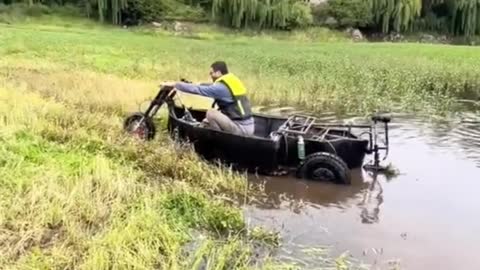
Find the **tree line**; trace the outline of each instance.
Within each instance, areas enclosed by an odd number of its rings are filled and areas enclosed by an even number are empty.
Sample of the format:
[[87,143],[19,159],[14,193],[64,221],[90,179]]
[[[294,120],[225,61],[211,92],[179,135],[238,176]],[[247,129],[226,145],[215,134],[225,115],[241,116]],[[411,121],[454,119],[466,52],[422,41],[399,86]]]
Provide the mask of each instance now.
[[46,5],[74,5],[83,11],[86,16],[117,24],[135,24],[164,19],[177,18],[194,20],[213,21],[234,28],[252,27],[266,29],[289,29],[324,23],[334,20],[334,27],[355,27],[367,29],[383,33],[398,32],[433,31],[447,34],[469,36],[480,34],[480,0],[330,0],[314,5],[308,0],[0,0],[5,4],[23,2],[29,5],[41,4]]

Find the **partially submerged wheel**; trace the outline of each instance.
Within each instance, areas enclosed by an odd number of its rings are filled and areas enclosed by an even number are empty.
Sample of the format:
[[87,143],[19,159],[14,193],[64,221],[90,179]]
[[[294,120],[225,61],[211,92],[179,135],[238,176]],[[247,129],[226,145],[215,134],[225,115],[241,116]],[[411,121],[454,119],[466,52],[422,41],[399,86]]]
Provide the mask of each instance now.
[[337,184],[351,184],[349,169],[346,163],[338,156],[331,153],[323,152],[319,152],[310,155],[306,157],[303,163],[298,167],[297,172],[297,177],[317,181],[322,181],[333,182]]
[[141,113],[136,113],[127,117],[124,122],[124,130],[130,134],[140,139],[145,140],[150,140],[154,138],[156,132],[154,123],[151,118],[145,116]]

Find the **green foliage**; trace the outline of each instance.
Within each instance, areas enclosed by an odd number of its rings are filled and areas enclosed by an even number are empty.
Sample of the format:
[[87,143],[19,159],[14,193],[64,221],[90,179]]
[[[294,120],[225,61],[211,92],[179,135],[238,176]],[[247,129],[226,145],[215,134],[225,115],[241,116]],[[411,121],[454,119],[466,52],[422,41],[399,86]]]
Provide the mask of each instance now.
[[197,7],[201,7],[207,10],[211,9],[213,1],[214,0],[182,0],[183,3],[192,6]]
[[240,211],[234,210],[230,207],[218,202],[212,203],[202,194],[184,193],[179,192],[174,194],[168,195],[166,199],[163,203],[163,209],[169,210],[172,217],[192,227],[202,227],[211,231],[223,234],[230,232],[237,233],[246,228],[245,224],[241,217]]
[[[76,34],[69,36],[59,34],[59,30],[35,35],[34,31],[3,32],[0,41],[0,50],[8,49],[14,52],[10,57],[29,57],[42,54],[42,61],[49,63],[63,63],[68,66],[152,81],[177,79],[186,76],[197,82],[208,79],[204,72],[212,60],[221,55],[243,79],[248,88],[257,89],[251,92],[253,102],[258,105],[298,106],[309,111],[330,110],[357,113],[369,113],[374,110],[391,110],[397,108],[404,110],[429,112],[451,107],[452,100],[468,89],[478,92],[480,81],[477,77],[479,57],[478,51],[461,47],[425,46],[410,44],[399,44],[394,46],[386,44],[358,44],[353,47],[347,43],[308,43],[270,40],[276,36],[266,34],[248,37],[235,33],[223,37],[217,36],[211,40],[174,39],[158,34],[139,35],[126,31],[101,30],[95,35]],[[150,166],[152,173],[169,175],[173,178],[189,179],[203,185],[208,183],[202,175],[205,169],[189,159],[172,160],[166,153],[159,152],[151,155],[153,159],[143,166]],[[216,174],[208,176],[209,181],[220,181],[221,177]],[[122,41],[122,46],[115,46],[112,40]],[[36,76],[35,80],[43,80],[44,76]],[[42,81],[34,83],[50,86]],[[105,85],[104,89],[112,89],[111,85]],[[92,54],[99,58],[85,57]],[[124,88],[117,86],[120,93]],[[299,88],[303,91],[292,91]]]
[[156,0],[129,0],[125,14],[126,14],[125,20],[133,20],[135,23],[140,22],[145,22],[160,21],[164,19],[179,18],[193,20],[199,20],[206,17],[205,12],[201,8],[190,6],[175,0],[164,0],[160,1]]
[[52,13],[52,11],[49,7],[39,4],[41,5],[32,5],[25,9],[25,15],[35,17],[43,15],[47,15]]
[[30,6],[24,3],[21,3],[9,5],[5,5],[0,3],[0,14],[9,14],[13,16],[22,16],[39,17],[39,16],[51,14],[53,11],[47,6],[40,4]]
[[303,2],[297,1],[292,5],[292,9],[290,17],[288,21],[288,23],[291,27],[295,27],[299,28],[307,26],[313,24],[313,17],[310,6],[304,4]]
[[213,0],[213,13],[214,18],[218,18],[223,24],[237,28],[253,26],[261,28],[279,28],[283,29],[295,26],[304,26],[310,24],[313,19],[307,4],[297,0]]
[[371,9],[369,1],[361,0],[330,0],[328,3],[327,14],[331,16],[337,20],[340,26],[345,27],[365,27],[371,23],[373,18]]
[[328,2],[324,2],[320,3],[311,7],[311,11],[313,18],[314,24],[317,25],[322,25],[330,15],[329,12],[329,6]]
[[370,0],[372,5],[372,9],[374,17],[375,22],[381,27],[382,32],[387,33],[393,30],[399,32],[410,30],[413,23],[418,16],[420,16],[422,5],[422,0]]
[[114,24],[120,24],[122,20],[121,17],[122,10],[124,10],[127,6],[127,0],[85,0],[85,6],[88,16],[92,16],[94,14],[93,11],[94,10],[98,11],[95,14],[101,22],[103,22],[108,19]]
[[470,36],[479,32],[480,12],[476,10],[480,7],[480,0],[462,0],[460,1],[450,0],[372,0],[362,1],[330,0],[329,2],[314,8],[313,12],[317,20],[323,20],[330,16],[335,18],[340,26],[344,26],[373,27],[384,33],[388,33],[392,31],[401,32],[424,31],[436,31],[440,33],[448,33],[465,35]]
[[449,21],[447,17],[439,17],[434,13],[430,11],[426,14],[426,15],[420,18],[417,18],[413,24],[412,28],[412,32],[419,31],[431,31],[439,33],[448,33],[450,30],[450,26]]
[[82,10],[77,7],[70,5],[66,5],[60,6],[56,5],[48,6],[41,4],[35,4],[30,6],[25,3],[18,3],[6,5],[0,3],[0,22],[5,23],[13,23],[26,20],[27,18],[31,18],[40,19],[45,18],[50,19],[54,17],[58,19],[65,19],[67,16],[69,20],[73,20],[75,18],[84,18],[85,14],[82,13]]
[[480,0],[449,0],[449,6],[452,7],[453,16],[452,17],[452,29],[454,33],[458,33],[463,34],[466,36],[471,36],[480,33]]
[[[139,143],[124,136],[118,127],[126,112],[121,104],[125,101],[131,105],[151,94],[151,85],[148,91],[140,91],[145,85],[116,77],[74,68],[65,70],[59,65],[42,60],[30,62],[20,54],[11,56],[17,59],[11,66],[3,56],[0,60],[0,112],[2,116],[0,128],[0,195],[0,240],[0,269],[155,269],[194,269],[187,253],[182,251],[190,241],[199,246],[215,242],[213,251],[192,249],[199,258],[205,257],[208,265],[232,265],[244,269],[251,263],[252,249],[241,208],[225,203],[223,198],[234,201],[229,191],[248,192],[245,179],[229,171],[208,166],[189,155],[181,158],[166,136],[159,134],[159,140],[165,145]],[[188,179],[189,175],[166,175],[182,159],[187,159],[190,164],[202,167],[198,183]],[[163,172],[156,178],[150,177],[150,169],[137,165],[153,161],[164,164]],[[46,42],[42,44],[52,49],[79,50],[70,46],[62,47],[62,39],[55,38],[51,48]],[[79,43],[96,35],[85,29]],[[26,29],[5,28],[7,33],[20,33]],[[128,94],[111,90],[124,84]],[[68,30],[60,34],[72,37],[80,33]],[[1,38],[0,49],[11,42]],[[153,149],[160,149],[164,154],[160,157]],[[43,36],[35,29],[30,29],[34,35]],[[49,31],[47,35],[57,35],[58,31]],[[218,172],[217,183],[212,177]],[[84,48],[97,46],[82,44]],[[218,191],[222,187],[222,200]],[[115,44],[109,35],[108,42]],[[127,44],[132,40],[126,39],[123,43]],[[120,42],[124,38],[120,31]],[[199,238],[191,237],[194,232]],[[158,171],[159,165],[152,169]]]
[[416,31],[425,30],[458,35],[471,36],[480,33],[480,0],[378,0],[372,0],[376,22],[380,24],[383,32],[388,32],[392,29],[396,31]]
[[[314,24],[323,24],[328,17],[334,17],[338,23],[332,26],[349,27],[365,27],[385,33],[392,32],[435,31],[441,33],[459,35],[470,37],[476,34],[480,34],[480,0],[333,0],[311,7],[306,1],[300,0],[30,0],[26,1],[14,0],[2,0],[4,4],[22,6],[23,11],[17,14],[28,16],[38,16],[62,12],[55,6],[72,5],[83,8],[82,12],[75,12],[74,16],[84,12],[89,17],[115,24],[135,24],[169,19],[195,21],[207,21],[212,17],[225,26],[236,28],[286,29],[299,28]],[[0,20],[9,22],[15,21],[16,17],[12,15],[7,18],[4,14]],[[5,7],[0,7],[0,13],[10,9]]]

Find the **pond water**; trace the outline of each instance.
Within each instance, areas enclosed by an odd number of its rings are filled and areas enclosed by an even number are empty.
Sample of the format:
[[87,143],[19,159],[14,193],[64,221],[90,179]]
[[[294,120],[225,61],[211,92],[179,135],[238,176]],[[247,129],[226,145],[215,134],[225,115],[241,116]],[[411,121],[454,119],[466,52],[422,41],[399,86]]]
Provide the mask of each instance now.
[[[369,265],[371,269],[392,269],[393,264],[402,269],[480,269],[480,195],[480,114],[472,112],[458,113],[453,119],[442,119],[432,122],[408,115],[394,115],[390,128],[390,152],[386,161],[399,170],[399,175],[389,178],[384,175],[373,175],[363,170],[355,170],[352,186],[337,185],[300,180],[293,177],[268,177],[251,175],[249,180],[264,184],[268,200],[261,204],[246,208],[251,224],[260,224],[279,231],[283,241],[278,256],[296,261],[307,270],[326,265],[318,256],[306,256],[302,249],[320,246],[329,247],[333,256],[337,256],[346,251],[356,259]],[[338,121],[333,115],[321,115],[324,121]],[[360,121],[353,117],[341,120]],[[373,157],[367,156],[367,161]]]

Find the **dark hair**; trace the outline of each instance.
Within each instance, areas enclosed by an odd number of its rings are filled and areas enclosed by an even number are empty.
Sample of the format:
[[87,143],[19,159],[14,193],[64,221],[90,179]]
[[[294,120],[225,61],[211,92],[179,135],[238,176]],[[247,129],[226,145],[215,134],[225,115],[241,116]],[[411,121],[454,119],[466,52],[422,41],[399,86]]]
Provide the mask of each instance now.
[[217,61],[213,63],[212,63],[211,67],[216,73],[216,71],[220,71],[222,74],[223,75],[227,74],[228,72],[227,64],[223,61]]

